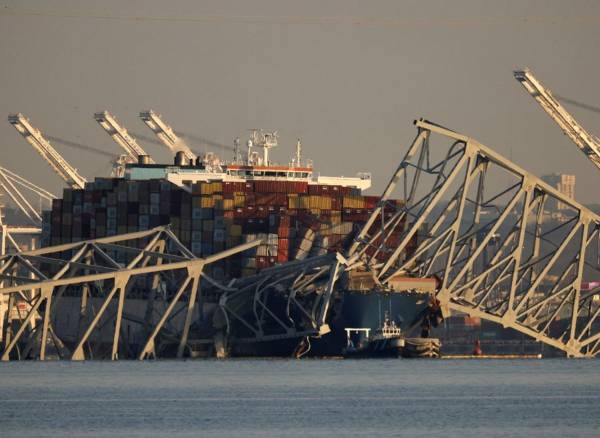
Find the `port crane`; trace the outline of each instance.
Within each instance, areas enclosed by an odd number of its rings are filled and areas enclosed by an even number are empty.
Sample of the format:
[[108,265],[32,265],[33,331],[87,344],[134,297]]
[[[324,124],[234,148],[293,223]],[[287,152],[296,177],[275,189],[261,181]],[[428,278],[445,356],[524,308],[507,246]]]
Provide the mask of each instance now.
[[127,154],[129,162],[138,162],[138,156],[147,156],[149,163],[153,164],[155,161],[144,150],[137,142],[117,120],[112,114],[107,111],[94,113],[94,118],[119,146],[125,150]]
[[29,181],[13,172],[5,168],[0,166],[0,187],[3,193],[9,196],[10,198],[19,209],[29,220],[33,224],[37,226],[41,225],[42,218],[39,212],[23,194],[19,189],[19,186],[39,196],[43,200],[50,202],[56,197],[53,194]]
[[152,110],[142,111],[139,115],[142,120],[157,136],[165,146],[175,153],[180,151],[183,152],[187,160],[196,160],[197,156],[192,151],[186,143],[180,137],[176,135],[172,128],[168,124],[164,122],[161,116]]
[[79,189],[83,189],[86,182],[86,179],[78,173],[76,169],[69,164],[54,148],[38,129],[32,126],[31,122],[22,113],[8,115],[8,120],[17,130],[38,152],[50,165],[57,174],[72,188]]
[[600,139],[588,133],[562,105],[558,101],[552,94],[533,74],[529,69],[518,70],[513,72],[515,78],[540,105],[544,110],[559,126],[562,130],[588,158],[600,169]]
[[39,211],[32,204],[20,189],[25,189],[39,196],[41,200],[50,202],[55,198],[53,194],[27,180],[4,167],[0,167],[0,196],[7,195],[30,222],[30,226],[19,225],[15,226],[4,223],[2,211],[3,205],[0,203],[0,256],[5,255],[9,243],[17,251],[21,250],[12,235],[31,235],[33,236],[41,234],[42,218]]

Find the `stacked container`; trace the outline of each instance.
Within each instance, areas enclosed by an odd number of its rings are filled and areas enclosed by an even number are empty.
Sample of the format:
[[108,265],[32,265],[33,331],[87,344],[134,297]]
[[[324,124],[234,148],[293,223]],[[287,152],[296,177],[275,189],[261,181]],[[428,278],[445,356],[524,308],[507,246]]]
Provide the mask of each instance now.
[[[196,256],[204,257],[249,241],[261,240],[261,244],[252,250],[210,266],[210,274],[220,279],[251,275],[270,266],[335,251],[343,251],[377,206],[378,197],[361,196],[357,189],[328,185],[310,185],[305,182],[279,181],[232,182],[214,181],[194,183],[189,191],[164,180],[137,180],[98,178],[93,182],[87,183],[84,190],[65,189],[62,199],[53,200],[52,211],[44,215],[44,242],[51,245],[132,232],[169,224],[176,235]],[[394,202],[386,204],[384,212],[390,218],[396,210]],[[391,247],[399,243],[399,234],[390,237],[385,246]],[[371,249],[366,253],[374,254],[375,250]]]

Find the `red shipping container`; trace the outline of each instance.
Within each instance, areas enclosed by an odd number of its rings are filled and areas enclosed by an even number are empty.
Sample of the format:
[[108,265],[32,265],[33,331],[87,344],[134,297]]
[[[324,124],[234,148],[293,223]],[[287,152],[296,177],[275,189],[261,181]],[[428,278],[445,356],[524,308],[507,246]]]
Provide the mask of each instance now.
[[287,196],[285,193],[279,193],[281,194],[277,194],[276,199],[275,205],[279,206],[283,206],[287,207],[288,203]]
[[251,206],[256,205],[256,193],[247,193],[245,197],[245,205],[247,206]]
[[288,215],[281,215],[279,218],[279,223],[280,227],[290,227],[291,223],[291,217]]
[[257,256],[256,259],[256,265],[257,269],[262,269],[270,267],[271,265],[269,262],[269,257],[263,256]]
[[379,197],[377,196],[364,196],[363,198],[365,203],[365,207],[368,209],[374,209],[377,205],[378,200],[379,202]]
[[274,202],[276,194],[272,193],[257,193],[255,196],[255,201],[256,205],[264,206],[272,204]]
[[223,181],[223,193],[244,192],[246,191],[246,183],[241,182]]
[[256,202],[255,200],[256,205],[270,206],[274,207],[279,206],[287,206],[287,196],[283,193],[256,193],[255,196]]
[[254,192],[257,193],[267,193],[272,192],[272,191],[269,186],[269,181],[255,181],[254,184]]
[[342,206],[342,198],[336,197],[337,196],[332,196],[331,199],[331,209],[335,211],[337,211],[341,210]]
[[308,183],[306,182],[294,182],[294,188],[292,192],[293,193],[308,193]]

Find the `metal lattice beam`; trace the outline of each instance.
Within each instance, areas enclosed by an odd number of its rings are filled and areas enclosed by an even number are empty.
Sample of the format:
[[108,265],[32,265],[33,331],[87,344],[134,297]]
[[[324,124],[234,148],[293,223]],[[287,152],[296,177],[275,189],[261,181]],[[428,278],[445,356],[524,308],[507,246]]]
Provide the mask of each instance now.
[[[251,242],[205,258],[196,257],[180,243],[166,226],[151,230],[61,245],[16,254],[0,258],[0,296],[9,296],[7,316],[24,307],[17,320],[6,317],[2,360],[9,360],[16,357],[46,359],[47,345],[53,345],[61,357],[79,360],[98,358],[117,359],[122,356],[143,359],[160,356],[165,348],[175,347],[170,354],[182,358],[193,344],[211,344],[225,356],[232,345],[287,340],[300,343],[307,337],[319,337],[329,332],[327,320],[329,306],[344,260],[340,255],[332,254],[289,263],[264,270],[254,276],[234,279],[227,284],[222,284],[205,273],[206,266],[257,246],[261,241]],[[132,344],[125,340],[124,321],[132,322],[143,328],[144,338]],[[65,334],[64,320],[79,321],[71,331],[75,336]],[[136,300],[134,288],[141,279],[143,298]],[[139,306],[141,301],[146,310],[133,315],[127,307]],[[71,299],[71,307],[61,305],[67,294]],[[211,300],[208,307],[202,307],[208,296]],[[81,303],[73,308],[73,298]],[[57,327],[59,318],[63,326]]]
[[[600,303],[596,290],[583,289],[583,283],[600,279],[600,217],[531,174],[475,140],[428,122],[416,121],[417,136],[386,188],[378,206],[348,252],[349,264],[354,268],[370,270],[383,289],[393,287],[396,276],[433,277],[438,278],[437,298],[448,308],[502,324],[565,352],[572,357],[595,356],[600,350]],[[549,201],[559,202],[566,206],[561,222],[551,221],[545,207]],[[403,204],[390,206],[391,195],[399,193]]]
[[[177,291],[158,322],[149,331],[139,358],[153,356],[155,339],[170,317],[177,302],[187,293],[188,299],[183,311],[185,316],[181,331],[177,334],[179,345],[177,356],[181,357],[188,338],[193,313],[199,292],[199,283],[205,266],[258,245],[260,241],[251,242],[204,258],[195,257],[187,248],[180,243],[168,227],[160,227],[151,230],[44,248],[0,257],[0,296],[9,295],[4,337],[4,347],[1,358],[5,361],[19,355],[18,346],[23,345],[26,332],[30,340],[24,350],[30,352],[35,347],[34,357],[44,360],[50,336],[58,350],[65,350],[64,343],[56,335],[53,325],[57,311],[57,304],[67,291],[81,298],[80,333],[71,343],[74,347],[67,354],[72,360],[82,360],[91,357],[90,341],[93,334],[110,322],[114,325],[113,335],[108,358],[117,360],[120,351],[128,348],[122,341],[122,323],[124,319],[125,299],[136,281],[146,278],[153,279],[151,288],[157,288],[168,280]],[[96,299],[101,301],[100,309],[91,308],[94,317],[88,321],[89,302],[92,292]],[[26,314],[19,313],[18,322],[10,318],[18,300],[26,309]],[[109,308],[113,309],[113,316],[109,315]]]

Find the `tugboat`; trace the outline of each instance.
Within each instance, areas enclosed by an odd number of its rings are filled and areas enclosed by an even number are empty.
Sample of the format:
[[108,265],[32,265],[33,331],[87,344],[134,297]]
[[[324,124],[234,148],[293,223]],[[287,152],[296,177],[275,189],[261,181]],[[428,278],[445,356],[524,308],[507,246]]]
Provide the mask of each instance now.
[[401,357],[405,341],[401,329],[397,326],[395,322],[390,320],[387,314],[387,312],[382,326],[374,330],[374,333],[370,336],[371,328],[346,328],[347,340],[347,345],[344,353],[344,357],[365,358]]
[[426,337],[414,338],[406,338],[401,330],[394,321],[391,321],[386,313],[382,326],[374,330],[370,336],[371,328],[346,328],[347,342],[343,355],[348,358],[440,358],[440,353],[441,343],[439,339]]

